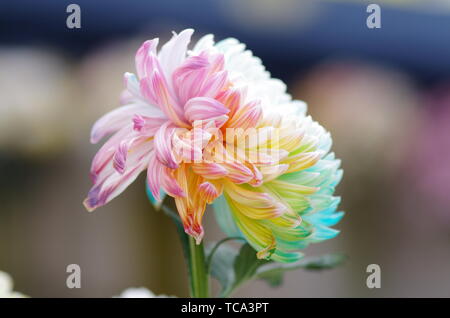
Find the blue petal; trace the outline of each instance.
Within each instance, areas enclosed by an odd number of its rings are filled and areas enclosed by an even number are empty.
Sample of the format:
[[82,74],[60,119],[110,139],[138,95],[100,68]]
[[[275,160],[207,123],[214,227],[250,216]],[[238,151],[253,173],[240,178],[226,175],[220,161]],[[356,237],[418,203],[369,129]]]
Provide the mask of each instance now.
[[156,209],[160,209],[159,208],[164,199],[166,195],[166,194],[164,191],[160,190],[160,193],[161,201],[157,201],[152,194],[151,191],[147,185],[146,186],[146,193],[148,198],[152,204]]
[[223,195],[222,195],[215,200],[212,205],[216,216],[216,219],[220,227],[225,234],[230,237],[243,237],[242,233],[238,228],[234,220],[227,202]]
[[340,212],[334,213],[334,209],[327,209],[327,210],[304,216],[305,221],[312,224],[316,226],[332,226],[336,224],[341,220],[344,215],[344,212]]

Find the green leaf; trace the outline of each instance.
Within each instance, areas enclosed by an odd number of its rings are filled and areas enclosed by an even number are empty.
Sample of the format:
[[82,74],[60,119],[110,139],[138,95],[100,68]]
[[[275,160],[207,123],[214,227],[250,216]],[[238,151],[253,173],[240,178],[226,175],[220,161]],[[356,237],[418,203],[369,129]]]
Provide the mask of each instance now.
[[256,256],[256,251],[247,243],[241,246],[239,250],[227,244],[227,241],[234,238],[228,238],[221,241],[214,246],[210,246],[208,260],[211,275],[218,280],[221,286],[220,296],[225,297],[229,296],[239,287],[246,282],[256,278],[265,280],[270,286],[275,287],[282,284],[284,272],[298,269],[311,270],[320,270],[331,269],[336,267],[343,263],[346,258],[343,254],[328,254],[320,256],[310,257],[305,257],[294,263],[280,263],[272,261],[258,259]]
[[[265,260],[261,260],[256,257],[256,251],[247,243],[241,246],[239,250],[227,244],[222,244],[225,240],[224,240],[216,244],[216,247],[210,249],[211,251],[209,256],[211,275],[217,279],[221,286],[220,297],[228,297],[235,289],[247,281],[253,279],[257,270],[260,266],[268,263],[269,261]],[[226,240],[233,239],[233,238],[228,238]],[[210,254],[214,252],[214,256]]]
[[264,273],[264,272],[257,275],[258,278],[266,281],[266,282],[269,286],[274,288],[277,287],[281,286],[283,282],[283,271],[278,271],[280,272],[270,272]]
[[293,263],[281,263],[271,262],[259,267],[257,271],[255,276],[260,279],[266,280],[269,285],[274,287],[278,286],[282,283],[283,277],[284,272],[299,269],[312,270],[316,271],[330,269],[334,268],[340,265],[345,261],[347,257],[341,254],[327,254],[322,256],[310,257],[305,257],[298,261]]
[[252,279],[256,273],[258,268],[263,265],[269,263],[270,261],[262,259],[258,259],[256,256],[256,251],[247,243],[241,247],[238,255],[235,260],[234,264],[235,278],[235,287],[243,283],[248,280]]
[[[217,249],[213,248],[208,248],[209,252],[209,256],[210,262],[209,267],[211,276],[217,279],[221,286],[221,295],[227,293],[231,291],[233,287],[235,279],[235,274],[233,269],[234,263],[238,253],[237,249],[227,244],[220,244]],[[211,252],[215,252],[212,256]]]

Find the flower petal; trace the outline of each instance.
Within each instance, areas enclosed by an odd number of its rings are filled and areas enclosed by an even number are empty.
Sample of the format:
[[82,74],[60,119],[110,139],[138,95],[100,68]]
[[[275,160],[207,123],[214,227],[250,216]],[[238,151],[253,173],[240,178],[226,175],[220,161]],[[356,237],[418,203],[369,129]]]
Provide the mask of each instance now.
[[97,208],[104,205],[116,197],[126,189],[137,177],[147,166],[147,161],[144,159],[137,165],[127,171],[123,174],[120,174],[115,171],[108,176],[101,182],[94,185],[89,192],[87,197],[84,202],[85,207],[88,211],[92,211]]
[[227,123],[227,127],[234,128],[240,128],[244,129],[253,128],[257,126],[263,115],[261,106],[258,101],[253,101],[238,109],[233,116]]
[[198,174],[207,179],[218,179],[223,177],[227,175],[228,174],[228,170],[221,165],[216,163],[213,163],[203,162],[201,163],[193,163],[191,166],[193,170],[196,174]]
[[163,167],[163,165],[158,161],[154,152],[153,151],[150,155],[149,161],[147,169],[147,185],[150,192],[155,199],[156,201],[160,202],[161,200],[160,192],[161,184],[160,177],[162,173]]
[[172,169],[176,169],[178,167],[178,163],[176,158],[173,152],[172,141],[172,137],[175,132],[176,127],[172,126],[171,122],[168,121],[162,125],[156,133],[154,139],[154,144],[156,156],[159,161],[164,165]]
[[[234,205],[239,208],[243,214],[245,209],[250,209],[247,216],[257,219],[262,219],[279,216],[286,210],[285,206],[275,198],[266,193],[259,192],[254,188],[250,190],[244,186],[239,186],[229,182],[225,183],[225,192],[230,199],[234,201]],[[259,209],[259,213],[255,211]]]
[[151,103],[156,105],[177,125],[184,127],[188,126],[184,120],[184,116],[182,108],[176,101],[172,94],[169,90],[168,85],[165,79],[163,74],[158,70],[154,70],[151,74],[144,78],[140,82],[140,89],[144,97]]
[[203,55],[189,57],[179,68],[178,68],[173,72],[172,78],[178,98],[180,104],[183,105],[191,98],[201,96],[199,93],[203,82],[205,81],[208,70],[209,63],[207,57]]
[[121,141],[114,154],[112,162],[113,166],[119,174],[125,174],[127,166],[131,167],[138,164],[143,158],[147,156],[149,152],[153,149],[153,144],[147,136],[139,136],[129,139],[125,139]]
[[146,69],[146,62],[150,55],[150,53],[156,54],[156,50],[158,45],[159,40],[160,39],[156,38],[154,39],[145,41],[138,50],[135,58],[136,68],[139,78],[142,78],[146,76],[151,70]]
[[215,182],[216,183],[206,181],[200,184],[198,189],[199,193],[199,195],[203,196],[203,197],[208,204],[211,204],[215,199],[221,195],[223,188],[223,183]]
[[182,164],[179,169],[174,170],[175,179],[186,194],[186,197],[176,197],[175,201],[179,214],[184,226],[185,232],[195,238],[197,245],[201,242],[204,234],[204,230],[202,224],[202,220],[206,207],[206,201],[204,197],[200,195],[198,188],[202,182],[202,178],[194,173],[192,171],[188,165]]
[[191,37],[194,31],[193,29],[186,29],[178,34],[174,33],[172,38],[167,43],[163,45],[158,55],[162,68],[165,72],[165,76],[168,78],[172,78],[172,73],[183,61],[185,59],[187,47],[191,39]]
[[195,121],[206,120],[225,115],[229,112],[229,109],[227,108],[221,103],[214,99],[206,97],[195,97],[186,102],[184,108],[186,117],[191,123]]
[[[134,137],[135,135],[132,129],[131,125],[127,125],[117,132],[110,138],[106,141],[104,145],[99,149],[93,159],[91,166],[90,175],[93,182],[96,183],[98,178],[104,177],[110,173],[107,171],[108,165],[111,161],[116,150],[121,141],[125,139],[129,139]],[[112,170],[112,163],[110,167]]]
[[173,197],[177,198],[178,197],[186,197],[186,193],[185,192],[180,186],[177,181],[174,170],[166,167],[164,167],[161,172],[161,185],[164,191]]
[[233,182],[237,184],[247,183],[248,182],[254,178],[254,174],[251,169],[248,168],[245,164],[237,162],[226,162],[222,163],[222,165],[228,172],[227,174],[227,178]]
[[208,77],[200,91],[199,96],[203,96],[207,97],[214,98],[226,87],[228,79],[228,75],[227,71],[219,71],[221,72],[214,73],[214,75]]
[[155,115],[164,116],[161,111],[151,107],[151,106],[140,103],[133,103],[133,104],[122,106],[106,114],[99,119],[94,125],[91,131],[91,142],[96,143],[104,137],[119,130],[123,127],[130,124],[133,116],[136,114],[151,115]]
[[162,125],[166,122],[167,122],[167,118],[161,117],[151,117],[140,115],[134,115],[132,119],[133,123],[133,129],[138,132],[147,136],[153,136]]

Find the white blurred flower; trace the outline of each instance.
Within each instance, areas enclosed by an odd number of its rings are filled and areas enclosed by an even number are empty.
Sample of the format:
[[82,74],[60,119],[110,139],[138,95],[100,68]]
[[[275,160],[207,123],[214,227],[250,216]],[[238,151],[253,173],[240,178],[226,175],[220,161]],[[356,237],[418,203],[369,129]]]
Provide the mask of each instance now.
[[72,106],[73,96],[72,92],[73,86],[72,74],[69,66],[62,57],[57,54],[43,49],[29,48],[1,47],[0,52],[0,94],[2,98],[0,102],[0,149],[27,155],[45,154],[63,147],[66,143],[68,126],[76,125],[76,112]]
[[12,279],[10,275],[4,272],[0,271],[0,298],[24,298],[28,297],[18,292],[14,292],[13,289],[13,283]]
[[163,294],[161,295],[156,295],[151,291],[144,287],[139,287],[141,288],[129,288],[125,290],[118,296],[114,296],[114,298],[171,298],[175,296],[168,296]]

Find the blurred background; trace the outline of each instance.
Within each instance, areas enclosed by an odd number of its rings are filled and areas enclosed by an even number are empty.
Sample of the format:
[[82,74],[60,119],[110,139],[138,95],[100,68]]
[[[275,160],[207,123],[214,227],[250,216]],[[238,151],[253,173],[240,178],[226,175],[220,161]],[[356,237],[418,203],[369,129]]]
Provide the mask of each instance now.
[[[100,115],[118,106],[124,71],[134,72],[134,55],[142,40],[158,37],[163,41],[171,37],[171,32],[193,26],[196,38],[214,32],[216,40],[235,36],[261,58],[272,75],[286,81],[292,96],[307,101],[310,114],[332,133],[336,155],[343,160],[344,178],[336,192],[343,197],[341,207],[347,214],[337,228],[342,231],[337,239],[308,248],[307,254],[316,255],[332,252],[344,252],[350,259],[339,269],[317,273],[300,271],[287,273],[283,287],[272,289],[262,281],[246,285],[235,295],[245,297],[450,297],[450,33],[450,1],[378,0],[381,10],[381,29],[367,29],[367,1],[238,0],[208,1],[191,0],[75,1],[81,7],[81,29],[68,29],[66,8],[72,1],[0,1],[0,269],[14,276],[16,290],[33,297],[110,297],[129,287],[146,287],[157,293],[188,296],[186,272],[175,228],[168,218],[151,207],[145,196],[143,175],[122,195],[94,213],[87,213],[81,204],[91,185],[88,175],[90,162],[98,147],[89,143],[90,127]],[[82,273],[82,289],[66,288],[66,265],[79,263]],[[373,263],[381,265],[382,289],[368,289],[366,267]],[[206,214],[207,241],[224,238],[211,213]]]

